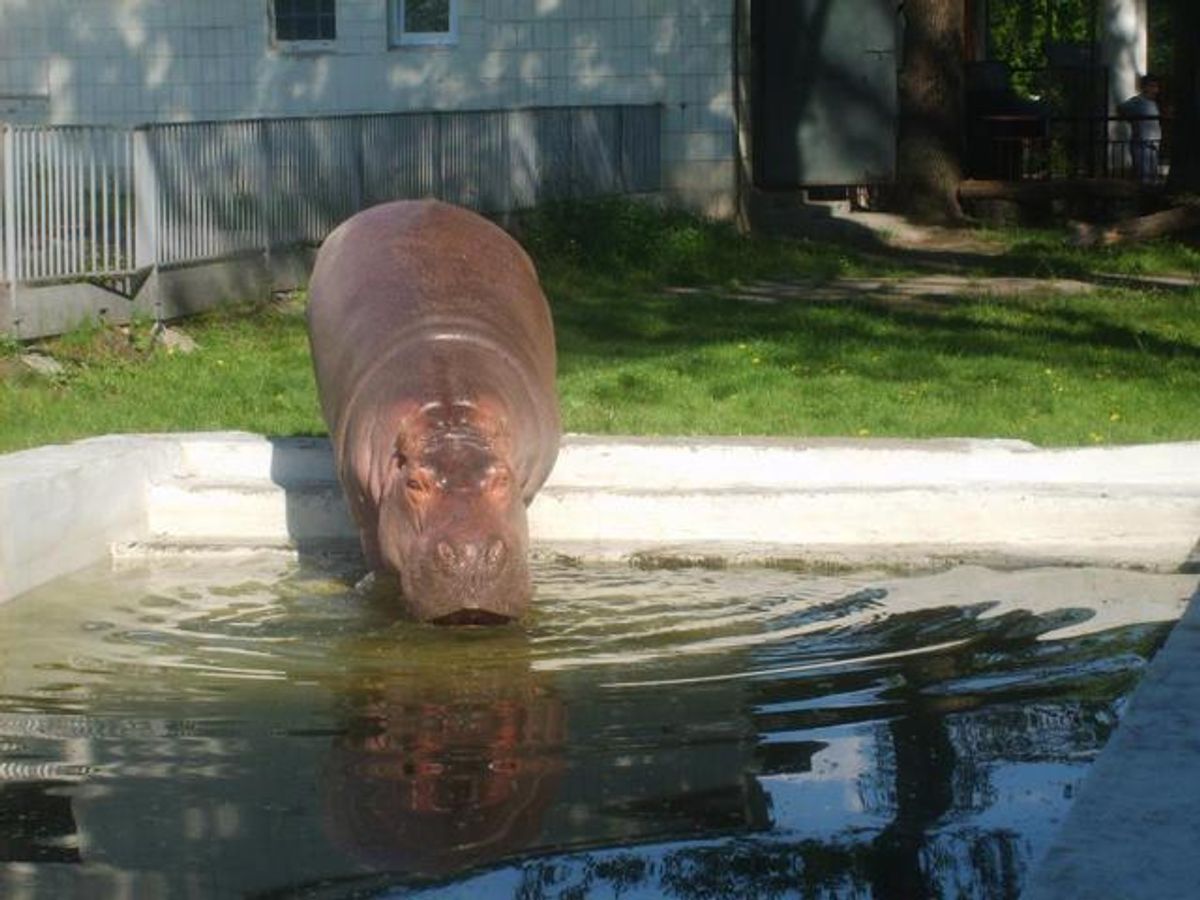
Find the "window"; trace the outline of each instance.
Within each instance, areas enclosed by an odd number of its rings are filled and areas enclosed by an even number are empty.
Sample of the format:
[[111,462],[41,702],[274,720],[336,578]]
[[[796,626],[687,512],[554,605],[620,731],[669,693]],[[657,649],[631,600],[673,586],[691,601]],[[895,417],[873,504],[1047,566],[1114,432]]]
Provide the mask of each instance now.
[[393,44],[449,44],[457,41],[457,0],[391,0]]
[[335,0],[274,0],[273,5],[274,32],[275,40],[281,42],[316,41],[333,41],[336,37],[336,27]]

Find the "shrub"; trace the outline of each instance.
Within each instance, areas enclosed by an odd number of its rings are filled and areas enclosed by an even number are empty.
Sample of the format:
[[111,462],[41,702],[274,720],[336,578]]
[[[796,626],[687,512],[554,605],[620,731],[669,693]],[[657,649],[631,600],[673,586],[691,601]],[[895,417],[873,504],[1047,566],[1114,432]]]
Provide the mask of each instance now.
[[642,274],[675,280],[721,279],[726,263],[753,240],[738,234],[730,224],[710,221],[690,213],[624,197],[607,197],[551,202],[526,213],[518,223],[519,236],[540,266],[570,266],[596,273]]

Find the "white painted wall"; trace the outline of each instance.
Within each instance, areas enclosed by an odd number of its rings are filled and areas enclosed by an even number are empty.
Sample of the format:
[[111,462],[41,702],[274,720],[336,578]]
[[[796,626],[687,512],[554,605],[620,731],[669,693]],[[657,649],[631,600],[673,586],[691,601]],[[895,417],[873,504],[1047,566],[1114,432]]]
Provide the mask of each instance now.
[[151,121],[243,118],[360,112],[658,102],[664,104],[664,183],[669,192],[712,213],[729,213],[733,197],[734,119],[732,91],[732,4],[723,0],[459,0],[459,36],[456,45],[388,47],[387,0],[337,0],[338,38],[328,50],[303,52],[272,47],[267,0],[0,0],[0,117],[19,122],[136,124]]

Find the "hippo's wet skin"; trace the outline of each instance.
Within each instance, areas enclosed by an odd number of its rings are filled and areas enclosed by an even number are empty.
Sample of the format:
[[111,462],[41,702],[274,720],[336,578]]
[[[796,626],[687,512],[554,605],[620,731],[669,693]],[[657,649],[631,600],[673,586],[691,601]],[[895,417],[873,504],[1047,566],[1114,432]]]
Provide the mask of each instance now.
[[500,228],[468,210],[433,201],[403,202],[375,206],[349,219],[330,235],[319,252],[310,286],[309,333],[320,400],[333,445],[336,468],[371,568],[399,573],[407,608],[418,619],[443,623],[487,623],[517,618],[527,607],[531,594],[525,507],[549,475],[558,450],[560,423],[555,390],[555,346],[551,316],[531,261],[517,243]]

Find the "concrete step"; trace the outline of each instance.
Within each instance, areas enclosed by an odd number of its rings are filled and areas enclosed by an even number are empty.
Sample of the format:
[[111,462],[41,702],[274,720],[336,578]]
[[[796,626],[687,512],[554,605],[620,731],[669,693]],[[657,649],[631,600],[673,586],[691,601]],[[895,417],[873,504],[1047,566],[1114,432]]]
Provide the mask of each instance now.
[[[547,487],[598,487],[666,491],[721,488],[760,489],[921,486],[953,487],[965,484],[1041,484],[1097,488],[1110,484],[1117,486],[1192,486],[1200,444],[1181,444],[1041,450],[1023,441],[958,439],[924,441],[819,439],[791,440],[721,438],[713,439],[640,439],[566,435]],[[281,485],[334,480],[332,454],[326,438],[267,438],[241,433],[213,433],[175,437],[180,459],[174,475],[217,481],[266,481]]]
[[285,560],[316,557],[332,559],[361,561],[361,551],[357,538],[342,540],[331,539],[307,543],[297,542],[289,537],[209,538],[196,538],[160,536],[121,543],[113,547],[112,558],[115,564],[144,562],[149,559],[174,559],[186,557],[220,560],[235,560],[250,557],[272,556]]
[[176,474],[180,477],[194,477],[215,480],[245,481],[266,480],[280,484],[333,479],[332,451],[328,439],[303,437],[269,438],[251,434],[234,432],[187,435],[180,442],[180,462]]
[[[1200,526],[1195,498],[1181,498],[1168,492],[1048,490],[1016,485],[980,485],[954,488],[857,488],[802,490],[695,490],[664,493],[632,490],[549,489],[540,494],[530,511],[531,540],[588,541],[657,544],[782,544],[797,548],[804,555],[894,557],[896,548],[923,548],[918,555],[963,553],[1011,556],[1023,560],[1078,561],[1152,565],[1154,560],[1185,558]],[[1164,523],[1188,522],[1184,529],[1164,527]]]
[[[704,441],[567,436],[553,474],[530,508],[530,534],[535,547],[585,547],[581,557],[622,558],[644,554],[706,557],[705,546],[728,558],[777,558],[861,562],[958,558],[1114,564],[1174,568],[1190,557],[1200,531],[1200,488],[1195,484],[1194,465],[1199,445],[1158,445],[1112,449],[1041,450],[1019,441],[888,441],[719,439]],[[149,527],[144,539],[167,546],[219,547],[227,540],[268,547],[309,547],[357,540],[334,473],[328,440],[307,438],[267,439],[252,435],[196,435],[180,442],[178,476],[152,482],[146,505]]]
[[1195,492],[1193,466],[1200,444],[1042,450],[1026,442],[1011,440],[945,439],[932,441],[815,439],[802,441],[725,438],[701,442],[685,439],[618,439],[567,436],[547,487],[605,487],[617,489],[650,489],[663,492],[704,489],[764,490],[881,489],[924,487],[946,488],[1032,485],[1101,492],[1108,487],[1165,487],[1179,494],[1181,488]]
[[283,485],[266,478],[223,479],[183,477],[152,485],[148,504],[148,532],[151,537],[205,541],[220,539],[275,541],[290,540],[297,541],[347,540],[356,536],[340,487],[332,478],[304,480],[294,479]]
[[[1200,527],[1196,499],[1167,488],[1028,484],[985,481],[944,486],[864,484],[804,488],[729,484],[712,487],[581,487],[550,483],[530,507],[530,538],[536,544],[612,543],[627,552],[672,545],[764,545],[797,547],[809,556],[816,547],[829,557],[856,556],[870,548],[875,556],[888,556],[882,548],[941,548],[940,554],[1007,555],[1020,559],[1151,565],[1164,558],[1186,559]],[[357,538],[339,487],[332,478],[295,480],[285,486],[266,479],[203,479],[183,477],[153,486],[149,506],[150,540],[218,546],[227,541],[256,543],[266,546],[312,546],[330,542],[351,543]],[[1163,526],[1180,520],[1191,524],[1182,530]]]

